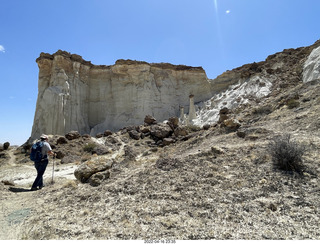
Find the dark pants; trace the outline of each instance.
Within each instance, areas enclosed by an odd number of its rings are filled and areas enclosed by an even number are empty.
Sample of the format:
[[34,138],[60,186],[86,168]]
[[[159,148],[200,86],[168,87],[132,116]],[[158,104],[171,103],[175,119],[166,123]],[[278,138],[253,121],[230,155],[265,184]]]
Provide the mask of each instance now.
[[37,176],[32,186],[33,189],[37,188],[39,185],[39,188],[42,188],[43,186],[43,175],[45,172],[46,168],[48,164],[48,159],[44,159],[40,162],[36,162],[35,165],[35,167],[37,171]]

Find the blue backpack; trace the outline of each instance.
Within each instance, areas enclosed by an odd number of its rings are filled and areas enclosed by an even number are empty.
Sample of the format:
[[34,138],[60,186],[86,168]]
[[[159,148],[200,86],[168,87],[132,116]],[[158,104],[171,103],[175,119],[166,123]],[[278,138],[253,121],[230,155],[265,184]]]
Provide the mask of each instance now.
[[31,149],[30,158],[31,160],[35,162],[39,162],[41,161],[43,157],[42,152],[43,142],[41,141],[37,141],[39,142],[34,143]]

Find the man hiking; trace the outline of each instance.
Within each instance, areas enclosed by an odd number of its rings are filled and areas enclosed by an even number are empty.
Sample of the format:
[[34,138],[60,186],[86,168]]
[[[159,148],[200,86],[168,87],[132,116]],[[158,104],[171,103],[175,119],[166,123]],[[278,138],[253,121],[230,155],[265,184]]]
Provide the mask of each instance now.
[[44,185],[43,182],[43,176],[45,172],[46,168],[48,164],[48,154],[51,155],[55,155],[52,150],[50,145],[48,142],[48,136],[44,134],[42,134],[40,138],[40,142],[37,142],[41,148],[41,159],[35,161],[35,167],[37,171],[37,176],[32,186],[31,191],[33,191],[38,190],[37,186],[40,189],[42,189]]

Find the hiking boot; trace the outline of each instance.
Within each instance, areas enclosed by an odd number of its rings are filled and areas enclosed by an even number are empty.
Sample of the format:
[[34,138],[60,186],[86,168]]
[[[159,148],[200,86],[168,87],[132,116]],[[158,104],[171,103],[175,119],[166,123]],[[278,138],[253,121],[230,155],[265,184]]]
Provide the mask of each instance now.
[[35,191],[39,189],[36,188],[31,188],[30,191]]

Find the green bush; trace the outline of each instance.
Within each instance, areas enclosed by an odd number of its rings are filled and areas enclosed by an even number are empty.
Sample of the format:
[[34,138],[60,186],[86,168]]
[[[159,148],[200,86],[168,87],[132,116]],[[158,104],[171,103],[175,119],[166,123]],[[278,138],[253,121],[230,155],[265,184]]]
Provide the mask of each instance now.
[[303,166],[303,162],[302,157],[305,152],[305,146],[291,140],[291,135],[285,135],[280,137],[274,138],[269,144],[268,149],[271,155],[274,166],[276,168],[287,171],[295,171],[299,173],[302,173]]

